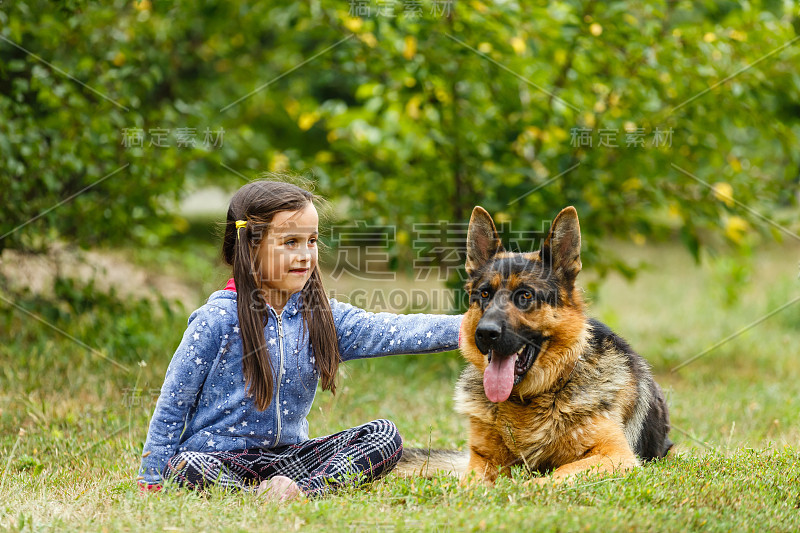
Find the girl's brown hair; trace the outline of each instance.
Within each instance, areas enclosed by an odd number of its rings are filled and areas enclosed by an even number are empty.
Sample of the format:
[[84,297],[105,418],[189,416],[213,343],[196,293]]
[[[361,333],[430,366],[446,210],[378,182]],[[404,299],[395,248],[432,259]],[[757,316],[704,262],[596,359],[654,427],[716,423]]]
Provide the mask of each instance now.
[[[256,264],[258,248],[266,235],[276,213],[283,211],[297,211],[320,199],[307,190],[290,183],[259,179],[244,186],[231,198],[223,239],[222,254],[225,263],[232,266],[237,293],[237,309],[243,349],[243,370],[248,394],[254,396],[257,409],[264,411],[270,404],[273,396],[274,374],[264,334],[268,313],[264,291],[261,286],[260,265]],[[316,366],[320,375],[323,388],[335,393],[335,378],[340,360],[337,338],[332,312],[322,283],[319,267],[317,265],[302,290],[300,299],[303,323],[303,336],[307,331]],[[236,220],[247,221],[246,227],[236,228]]]

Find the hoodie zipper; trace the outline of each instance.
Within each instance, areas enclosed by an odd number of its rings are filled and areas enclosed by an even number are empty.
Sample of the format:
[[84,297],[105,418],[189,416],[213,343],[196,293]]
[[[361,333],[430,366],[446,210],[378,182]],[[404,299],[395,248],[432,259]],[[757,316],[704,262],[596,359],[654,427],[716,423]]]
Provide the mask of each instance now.
[[276,398],[277,431],[276,435],[275,446],[279,443],[281,435],[281,418],[280,389],[282,380],[284,373],[284,364],[283,341],[284,336],[282,326],[282,311],[281,314],[277,315],[277,320],[279,340],[279,361],[278,378]]

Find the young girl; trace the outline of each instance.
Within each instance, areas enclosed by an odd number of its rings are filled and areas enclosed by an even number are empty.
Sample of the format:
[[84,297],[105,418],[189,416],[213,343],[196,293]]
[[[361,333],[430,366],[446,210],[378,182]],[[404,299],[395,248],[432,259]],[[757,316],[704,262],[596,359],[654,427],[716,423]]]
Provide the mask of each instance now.
[[370,313],[326,297],[317,263],[318,216],[312,194],[292,184],[258,180],[243,187],[231,198],[222,249],[225,262],[233,267],[233,276],[225,289],[212,293],[206,304],[191,314],[182,340],[169,365],[144,446],[138,480],[143,489],[158,491],[166,478],[193,489],[212,484],[265,494],[269,499],[288,499],[302,496],[315,497],[331,493],[341,486],[369,482],[387,474],[402,456],[402,441],[393,422],[378,420],[332,435],[309,440],[307,419],[320,379],[324,390],[334,391],[339,362],[394,354],[439,352],[457,348],[461,316]]

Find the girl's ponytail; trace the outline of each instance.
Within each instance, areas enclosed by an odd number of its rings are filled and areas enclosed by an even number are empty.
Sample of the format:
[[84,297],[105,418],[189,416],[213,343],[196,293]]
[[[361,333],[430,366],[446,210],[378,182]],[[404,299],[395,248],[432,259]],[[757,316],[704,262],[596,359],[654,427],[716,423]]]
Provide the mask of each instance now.
[[247,392],[255,398],[257,408],[263,411],[269,406],[273,393],[273,370],[263,331],[266,323],[266,307],[260,285],[256,286],[258,267],[255,263],[255,252],[258,245],[253,241],[259,241],[261,236],[252,222],[246,219],[244,227],[236,227],[237,218],[231,222],[229,213],[227,235],[231,225],[234,234],[233,275],[237,291],[237,309],[243,352],[243,373],[246,379]]
[[326,296],[318,265],[312,273],[303,291],[303,304],[302,309],[304,324],[314,324],[309,328],[309,339],[314,353],[315,363],[320,374],[321,383],[323,390],[329,390],[335,394],[335,379],[337,374],[340,357],[337,334],[329,301]]

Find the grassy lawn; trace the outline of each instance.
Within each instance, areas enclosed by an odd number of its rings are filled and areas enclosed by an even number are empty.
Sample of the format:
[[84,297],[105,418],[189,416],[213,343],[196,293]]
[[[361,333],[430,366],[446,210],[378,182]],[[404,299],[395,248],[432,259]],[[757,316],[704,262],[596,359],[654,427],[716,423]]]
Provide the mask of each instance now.
[[[52,298],[14,294],[16,303],[64,331],[60,333],[0,301],[0,451],[0,529],[11,531],[67,530],[276,531],[319,529],[338,531],[588,530],[762,530],[793,531],[800,528],[800,362],[800,301],[714,348],[710,348],[798,296],[798,247],[787,244],[759,249],[749,258],[710,258],[698,267],[680,246],[638,247],[610,243],[650,265],[632,284],[612,275],[587,294],[591,314],[608,323],[649,360],[668,395],[676,445],[669,459],[624,476],[588,477],[568,487],[524,488],[517,479],[502,479],[494,489],[461,489],[453,479],[403,479],[393,476],[371,486],[324,500],[267,507],[242,494],[182,492],[141,496],[133,482],[156,393],[191,310],[226,279],[225,269],[213,266],[216,250],[204,233],[168,249],[124,251],[131,263],[166,276],[179,276],[198,296],[186,309],[155,298],[125,301],[74,283],[59,283]],[[407,446],[464,447],[466,425],[452,410],[452,388],[463,364],[457,353],[380,359],[349,363],[342,371],[339,394],[319,393],[310,418],[312,437],[333,432],[379,417],[397,422]],[[352,278],[327,286],[346,296],[351,290],[382,287]],[[390,287],[412,287],[414,282],[398,279]],[[677,366],[702,353],[696,360],[674,371]],[[435,281],[421,285],[436,290]]]

